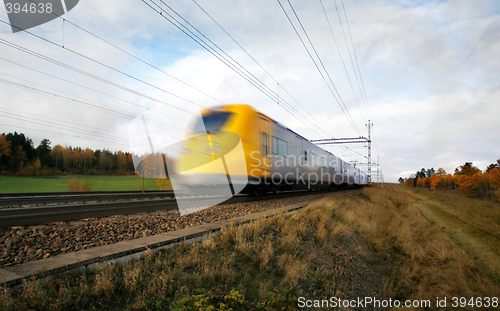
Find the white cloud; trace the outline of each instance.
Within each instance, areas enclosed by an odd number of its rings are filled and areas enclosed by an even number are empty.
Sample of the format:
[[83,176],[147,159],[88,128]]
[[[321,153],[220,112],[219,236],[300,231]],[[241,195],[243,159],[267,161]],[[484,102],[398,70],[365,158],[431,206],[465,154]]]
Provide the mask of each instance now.
[[[386,181],[395,181],[404,173],[413,172],[421,168],[444,167],[449,170],[468,161],[484,166],[500,158],[500,148],[497,143],[500,85],[500,5],[494,0],[477,3],[468,1],[426,1],[422,2],[392,1],[344,1],[373,123],[373,162],[379,154]],[[133,93],[138,92],[189,111],[198,109],[191,101],[204,107],[227,103],[247,103],[310,139],[325,136],[320,131],[314,132],[141,2],[129,1],[83,1],[65,17],[86,29],[136,55],[211,96],[207,96],[138,61],[68,23],[62,29],[62,20],[56,20],[31,30],[61,45],[64,37],[65,50],[24,33],[10,34],[10,26],[0,25],[0,39],[6,40],[131,89],[132,93],[63,68],[0,44],[0,57],[102,92],[98,93],[1,60],[0,71],[45,86],[41,87],[0,74],[0,78],[43,89],[53,88],[89,103],[135,115],[159,103]],[[198,2],[227,31],[280,83],[280,87],[192,2],[174,3],[172,7],[270,88],[303,113],[326,128],[335,137],[358,136],[325,84],[277,3],[266,1],[199,1]],[[50,138],[56,144],[118,150],[128,148],[118,136],[126,140],[127,125],[131,119],[0,83],[0,132],[24,132],[37,144],[43,138]],[[293,4],[361,134],[366,136],[367,112],[361,98],[333,1],[323,1],[356,94],[353,94],[319,2],[293,0]],[[174,94],[170,94],[121,74],[72,53],[66,49],[73,50]],[[364,159],[343,147],[336,147],[333,152],[360,161]],[[167,110],[178,117],[189,118],[189,114],[172,108]],[[34,123],[35,118],[46,120],[58,119],[49,126]],[[24,114],[24,118],[7,117],[9,109]],[[348,146],[357,152],[366,153],[364,146]],[[284,90],[291,93],[308,112],[304,111]],[[89,134],[97,128],[103,133],[99,136]],[[336,2],[343,19],[342,5]],[[6,14],[1,10],[0,18],[6,20]]]

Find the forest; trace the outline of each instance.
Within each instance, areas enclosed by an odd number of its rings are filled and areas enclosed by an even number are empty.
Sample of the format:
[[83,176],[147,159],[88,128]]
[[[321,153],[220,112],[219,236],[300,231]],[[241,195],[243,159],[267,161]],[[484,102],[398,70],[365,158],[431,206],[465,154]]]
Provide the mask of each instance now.
[[428,188],[433,190],[450,191],[457,191],[467,196],[474,197],[495,198],[500,201],[500,158],[496,162],[489,165],[484,172],[472,164],[472,162],[468,162],[456,168],[453,174],[447,173],[443,168],[439,168],[437,171],[433,168],[429,169],[422,168],[409,178],[399,178],[399,182],[412,187]]
[[132,155],[131,153],[119,151],[113,152],[106,149],[100,150],[101,149],[94,150],[86,148],[56,145],[52,148],[50,139],[43,139],[37,147],[34,147],[33,141],[28,137],[22,133],[13,132],[15,133],[0,134],[0,175],[23,176],[39,176],[62,175],[76,174],[91,175],[131,175],[135,173]]

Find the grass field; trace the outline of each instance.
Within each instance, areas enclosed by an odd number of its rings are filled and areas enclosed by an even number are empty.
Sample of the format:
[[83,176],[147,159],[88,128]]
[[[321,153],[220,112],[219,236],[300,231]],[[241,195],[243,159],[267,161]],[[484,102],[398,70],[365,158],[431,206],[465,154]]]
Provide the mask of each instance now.
[[[74,177],[79,181],[85,180],[90,187],[90,191],[115,191],[138,190],[142,190],[142,178],[138,176],[106,176],[90,175],[84,176],[78,175],[76,176],[38,177],[24,177],[0,176],[0,193],[7,193],[30,192],[61,192],[68,191],[68,182]],[[144,181],[145,190],[157,190],[155,179],[146,179]]]
[[[70,274],[63,274],[36,282],[30,281],[15,290],[0,289],[0,309],[6,310],[232,310],[296,310],[299,306],[299,297],[320,301],[331,298],[352,299],[359,297],[374,297],[378,299],[431,301],[431,307],[404,308],[408,310],[436,310],[436,297],[448,298],[447,309],[477,309],[469,305],[457,308],[451,306],[453,297],[500,297],[497,265],[500,260],[497,235],[500,204],[467,198],[450,194],[413,189],[397,185],[391,185],[384,187],[372,187],[340,196],[330,196],[295,213],[262,219],[241,227],[225,226],[217,237],[209,237],[196,246],[182,244],[155,254],[151,252],[143,259]],[[369,305],[366,309],[386,310],[391,308],[374,308]],[[332,310],[329,305],[318,310]],[[479,310],[491,310],[483,305]],[[353,310],[349,307],[334,310]]]

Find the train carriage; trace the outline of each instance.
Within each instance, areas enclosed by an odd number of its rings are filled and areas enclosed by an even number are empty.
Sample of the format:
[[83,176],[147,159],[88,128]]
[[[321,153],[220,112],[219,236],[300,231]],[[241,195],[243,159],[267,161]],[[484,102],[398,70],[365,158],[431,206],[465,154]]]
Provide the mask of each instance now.
[[[186,183],[195,183],[199,186],[208,188],[216,187],[218,183],[225,183],[230,182],[236,189],[243,189],[242,193],[264,193],[270,191],[277,191],[307,189],[327,189],[367,184],[367,176],[358,169],[345,162],[333,154],[313,144],[307,139],[249,106],[242,104],[232,104],[204,110],[191,131],[190,135],[194,138],[197,134],[200,139],[188,139],[185,148],[186,152],[177,160],[175,168],[176,173],[183,176]],[[226,133],[235,133],[239,136],[245,162],[225,156],[228,145],[235,145],[234,141],[228,142],[235,137]],[[205,163],[218,158],[223,159],[224,166],[193,165],[193,163]],[[209,181],[206,176],[211,176]]]

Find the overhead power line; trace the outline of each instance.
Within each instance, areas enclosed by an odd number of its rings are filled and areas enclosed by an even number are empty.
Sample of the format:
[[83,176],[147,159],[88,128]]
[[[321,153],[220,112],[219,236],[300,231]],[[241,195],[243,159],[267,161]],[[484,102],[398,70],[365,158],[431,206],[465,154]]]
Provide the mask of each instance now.
[[[281,8],[295,32],[315,66],[333,96],[341,109],[345,116],[351,124],[355,131],[361,136],[359,129],[354,122],[340,96],[333,82],[320,57],[305,30],[305,29],[300,20],[290,1],[288,0],[289,5],[291,8],[309,42],[325,73],[322,72],[318,65],[298,31],[282,4],[279,0],[277,0]],[[325,75],[326,74],[330,81],[331,85],[327,82]],[[335,90],[335,93],[332,88],[332,85]]]
[[[127,77],[139,82],[147,85],[155,89],[163,92],[173,96],[190,103],[199,107],[207,108],[187,99],[161,88],[143,80],[132,75],[115,68],[102,62],[68,48],[60,45],[53,41],[35,34],[29,31],[22,29],[3,20],[0,20],[3,23],[14,27],[22,30],[27,33],[31,35],[55,46],[61,48],[70,52],[83,58],[91,61],[104,67],[121,74]],[[6,40],[0,39],[0,42],[8,45],[12,46],[21,47]],[[88,76],[94,76],[81,70],[73,70]],[[184,110],[173,105],[167,104],[173,108],[182,110]],[[63,68],[64,67],[68,67],[75,68],[67,65],[63,64]],[[61,62],[55,61],[59,64],[62,64]],[[42,55],[34,52],[33,53],[40,55]],[[116,85],[116,84],[111,82],[111,84]]]
[[355,91],[349,74],[346,66],[341,52],[334,34],[333,30],[325,8],[322,0],[319,0],[321,4],[322,9],[328,24],[329,28],[331,34],[343,66],[345,72],[352,91],[357,104],[362,114],[363,118],[363,120],[366,120],[362,109],[359,102],[358,97]]
[[[288,103],[277,95],[275,91],[270,88],[264,83],[250,72],[215,43],[206,36],[199,30],[167,4],[164,1],[160,0],[161,6],[155,2],[151,0],[150,1],[142,0],[145,4],[178,29],[227,66],[268,97],[279,105],[294,117],[298,119],[302,123],[312,130],[317,133],[310,125],[306,124],[302,117],[298,117],[292,110],[295,108],[289,108],[286,106]],[[179,18],[178,19],[164,9],[168,9]],[[185,24],[182,23],[179,19],[185,22]]]
[[[358,85],[360,92],[361,97],[364,101],[369,118],[371,119],[371,115],[368,103],[360,70],[359,65],[357,58],[357,54],[356,54],[351,32],[343,0],[341,0],[345,19],[348,30],[349,35],[352,49],[354,55],[354,59],[353,59],[346,36],[340,15],[337,5],[336,0],[334,2],[341,27],[346,45],[348,51],[352,66]],[[357,71],[354,64],[354,63],[356,63]]]
[[[314,119],[315,123],[312,121],[312,125],[316,127],[328,135],[334,136],[321,124],[320,124],[316,118],[299,102],[271,75],[249,52],[230,34],[202,7],[195,0],[191,0],[220,28],[220,29],[243,51],[277,84],[279,86],[305,111]],[[297,112],[306,119],[308,119],[291,105],[289,104],[290,108]],[[281,97],[277,94],[279,98],[280,98],[284,101]]]
[[28,54],[39,58],[51,63],[67,69],[78,73],[96,80],[102,82],[130,93],[147,99],[170,107],[174,109],[188,113],[191,112],[187,110],[150,96],[113,82],[104,78],[100,77],[79,69],[66,64],[41,54],[20,46],[3,39],[0,39],[0,43],[18,50]]

